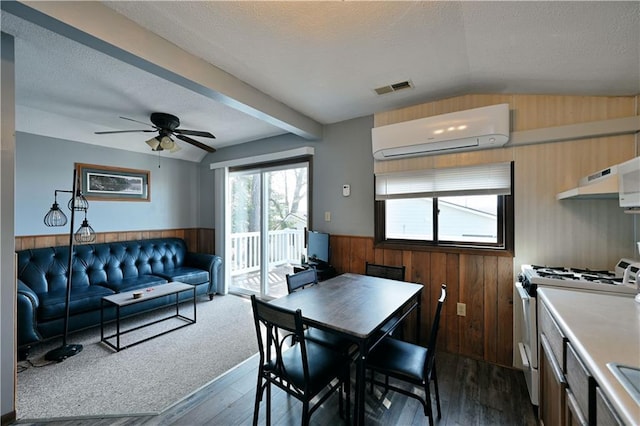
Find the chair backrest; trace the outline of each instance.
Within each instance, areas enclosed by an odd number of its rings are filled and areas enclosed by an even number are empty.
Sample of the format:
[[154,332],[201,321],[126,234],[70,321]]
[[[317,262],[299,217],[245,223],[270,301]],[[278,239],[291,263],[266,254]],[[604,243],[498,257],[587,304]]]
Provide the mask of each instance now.
[[440,318],[443,304],[446,298],[446,284],[441,284],[441,294],[437,304],[436,310],[432,326],[428,344],[427,349],[428,347],[427,372],[431,369],[435,355],[436,346],[439,327]]
[[318,283],[317,272],[315,268],[308,268],[308,269],[298,272],[294,274],[286,274],[287,288],[289,294],[297,290],[305,287],[310,285],[314,285]]
[[405,281],[405,266],[392,266],[376,264],[366,262],[365,267],[365,275],[378,277],[396,280],[401,281]]
[[[271,362],[274,355],[276,357],[274,361],[276,368],[270,371],[281,374],[286,381],[287,373],[282,358],[283,349],[287,349],[288,345],[299,344],[302,358],[302,365],[306,383],[309,376],[306,348],[301,310],[291,311],[257,299],[255,295],[251,295],[251,299],[258,342],[260,361],[260,365]],[[265,329],[264,335],[261,327]],[[289,343],[285,344],[289,338]]]

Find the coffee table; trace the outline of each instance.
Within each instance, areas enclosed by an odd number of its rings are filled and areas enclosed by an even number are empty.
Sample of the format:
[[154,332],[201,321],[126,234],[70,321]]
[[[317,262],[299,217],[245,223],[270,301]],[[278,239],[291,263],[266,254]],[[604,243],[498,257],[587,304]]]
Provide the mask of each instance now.
[[[178,282],[172,282],[147,288],[124,292],[103,297],[101,303],[101,341],[118,352],[123,349],[127,348],[190,325],[196,323],[196,287],[189,284]],[[146,302],[157,298],[175,295],[175,314],[145,323],[141,325],[125,330],[121,330],[121,308],[128,306]],[[146,338],[121,346],[120,339],[122,335],[165,321],[178,317],[186,323]],[[188,291],[192,291],[193,311],[193,319],[180,314],[179,307],[179,294]],[[104,309],[111,306],[115,306],[116,310],[116,319],[105,321]],[[105,336],[105,325],[114,322],[116,323],[116,333]],[[142,292],[142,297],[134,298],[134,293]],[[115,339],[115,345],[108,340]]]

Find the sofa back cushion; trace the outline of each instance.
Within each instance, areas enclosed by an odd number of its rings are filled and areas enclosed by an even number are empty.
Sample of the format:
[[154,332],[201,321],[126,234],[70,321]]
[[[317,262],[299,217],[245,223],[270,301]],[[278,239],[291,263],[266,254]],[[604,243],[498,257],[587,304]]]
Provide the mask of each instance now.
[[[138,276],[164,272],[183,266],[187,250],[184,240],[177,238],[161,238],[157,239],[104,243],[74,246],[75,253],[73,266],[72,285],[74,289],[134,278]],[[68,264],[68,246],[61,246],[18,251],[18,278],[37,293],[62,290],[66,288],[66,276]]]

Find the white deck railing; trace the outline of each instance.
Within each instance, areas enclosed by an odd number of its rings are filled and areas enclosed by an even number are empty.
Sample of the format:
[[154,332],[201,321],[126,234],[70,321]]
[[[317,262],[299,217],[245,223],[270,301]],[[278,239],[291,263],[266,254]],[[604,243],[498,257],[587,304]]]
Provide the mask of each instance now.
[[[269,268],[282,265],[286,263],[299,263],[304,250],[304,230],[288,229],[286,230],[268,231],[268,245],[269,251],[268,256]],[[259,270],[261,258],[260,253],[261,242],[259,232],[250,232],[246,233],[236,233],[231,235],[231,275],[233,276]]]

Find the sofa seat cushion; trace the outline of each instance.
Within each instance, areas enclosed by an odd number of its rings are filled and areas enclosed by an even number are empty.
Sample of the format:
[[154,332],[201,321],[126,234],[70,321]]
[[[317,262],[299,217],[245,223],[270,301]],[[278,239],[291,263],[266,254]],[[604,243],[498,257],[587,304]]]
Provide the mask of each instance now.
[[[100,309],[102,297],[114,294],[114,291],[105,287],[94,285],[96,286],[90,286],[78,288],[72,288],[69,307],[70,315],[96,310]],[[62,289],[38,294],[40,304],[38,310],[39,321],[44,321],[63,318],[65,314],[66,298],[66,289]]]
[[107,282],[100,284],[118,293],[140,289],[167,283],[166,279],[162,277],[154,275],[143,275],[139,276],[117,280]]
[[169,282],[176,281],[183,282],[183,283],[195,285],[209,282],[209,273],[205,270],[188,267],[180,267],[160,272],[156,272],[155,274],[164,278]]

